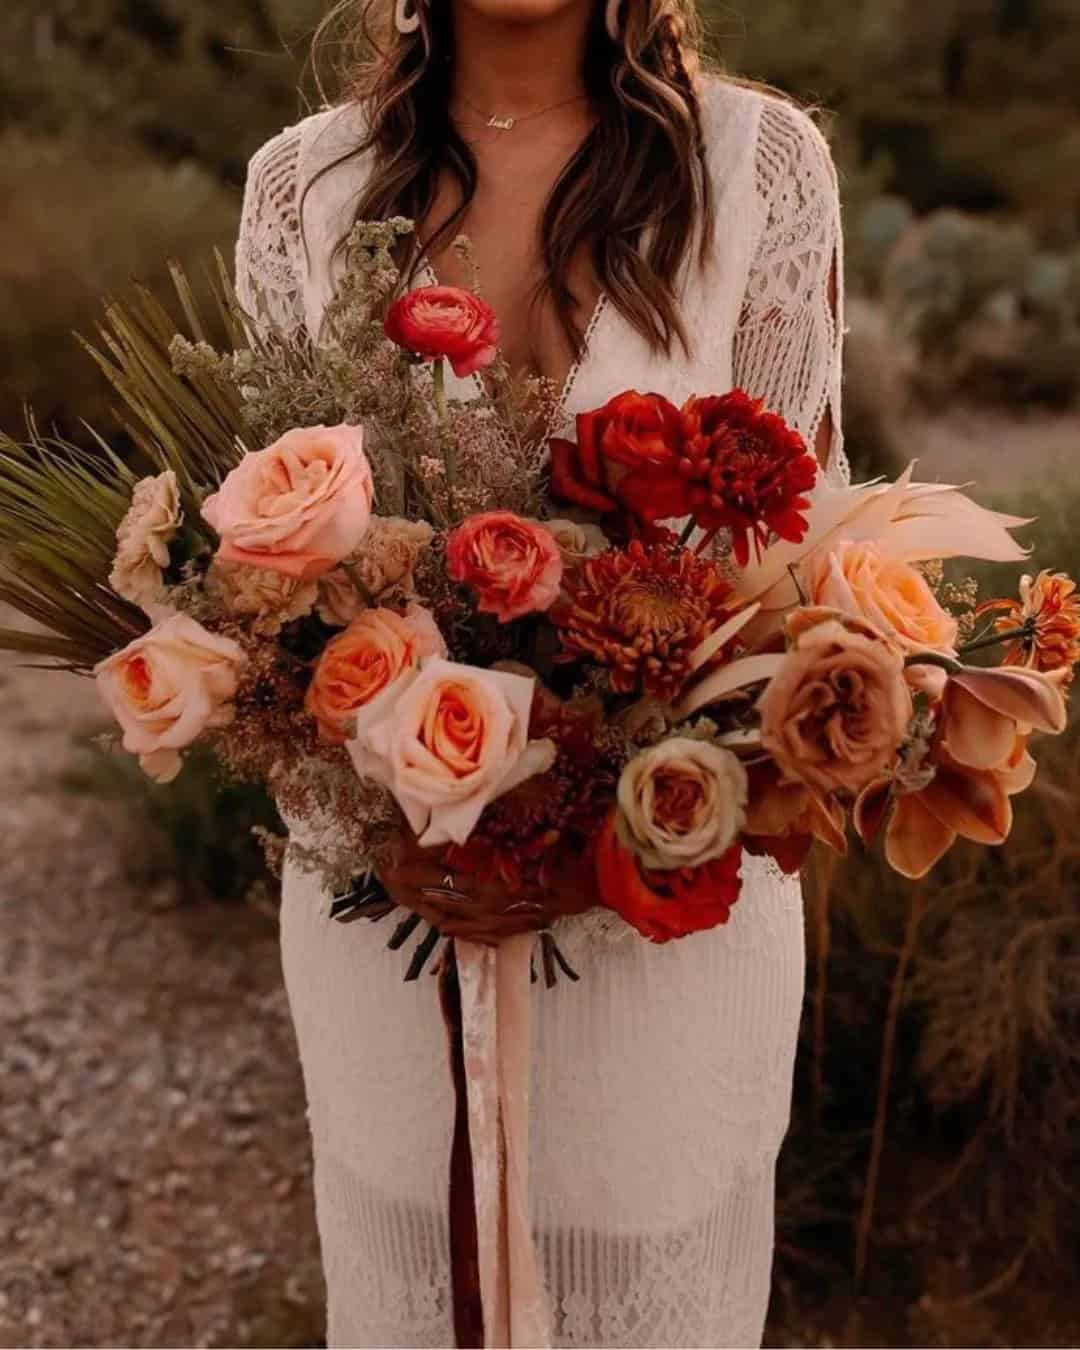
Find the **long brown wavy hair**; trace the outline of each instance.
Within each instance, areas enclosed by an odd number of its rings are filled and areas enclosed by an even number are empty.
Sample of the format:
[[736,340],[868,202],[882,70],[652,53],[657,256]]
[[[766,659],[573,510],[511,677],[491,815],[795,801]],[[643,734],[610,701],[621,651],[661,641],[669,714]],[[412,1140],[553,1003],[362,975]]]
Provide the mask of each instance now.
[[[715,225],[715,202],[706,165],[699,94],[703,70],[702,29],[694,0],[634,0],[626,6],[621,44],[612,43],[605,26],[603,0],[595,0],[586,54],[585,87],[600,119],[560,173],[545,204],[540,223],[542,274],[531,301],[549,293],[572,350],[580,356],[584,340],[569,279],[571,262],[583,247],[608,298],[654,350],[670,355],[676,339],[688,353],[689,343],[677,300],[677,278],[696,241],[699,266],[708,256]],[[384,219],[397,214],[423,222],[434,204],[439,171],[447,168],[460,188],[460,206],[427,242],[429,255],[456,234],[477,189],[477,160],[448,115],[453,65],[453,30],[449,0],[414,1],[420,16],[420,31],[407,37],[396,33],[393,0],[341,0],[319,29],[316,51],[340,44],[338,61],[347,98],[365,107],[367,134],[348,157],[372,152],[374,169],[355,207],[355,219]],[[422,260],[414,247],[407,262],[410,279]]]

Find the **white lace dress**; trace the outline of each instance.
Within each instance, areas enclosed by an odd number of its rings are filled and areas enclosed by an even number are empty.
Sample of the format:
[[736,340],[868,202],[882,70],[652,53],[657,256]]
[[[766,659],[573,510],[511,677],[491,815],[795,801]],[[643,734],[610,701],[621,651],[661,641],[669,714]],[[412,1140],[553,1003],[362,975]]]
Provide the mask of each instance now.
[[[800,888],[762,861],[748,860],[742,897],[728,926],[662,947],[579,919],[562,933],[562,945],[583,976],[579,984],[534,985],[531,1150],[533,1225],[556,1346],[757,1346],[763,1333],[773,1254],[774,1165],[789,1119],[793,1062],[804,987],[804,934]],[[388,953],[383,929],[329,922],[326,899],[311,876],[293,868],[286,876],[282,922],[283,963],[305,1074],[314,1144],[316,1199],[329,1301],[330,1346],[452,1346],[446,1204],[452,1097],[435,980],[402,984],[406,955]],[[844,474],[840,413],[842,301],[829,302],[830,271],[843,278],[836,174],[823,138],[803,113],[762,93],[712,80],[704,93],[710,160],[718,201],[717,243],[709,272],[685,286],[683,306],[696,349],[694,361],[658,359],[603,297],[591,321],[587,353],[567,380],[563,405],[567,419],[628,387],[661,391],[675,401],[740,385],[758,395],[813,439],[828,411],[834,430],[829,473]],[[315,334],[333,283],[329,261],[333,245],[348,226],[365,165],[355,158],[336,163],[357,141],[356,109],[341,109],[313,117],[269,142],[252,161],[238,255],[239,287],[244,302]]]

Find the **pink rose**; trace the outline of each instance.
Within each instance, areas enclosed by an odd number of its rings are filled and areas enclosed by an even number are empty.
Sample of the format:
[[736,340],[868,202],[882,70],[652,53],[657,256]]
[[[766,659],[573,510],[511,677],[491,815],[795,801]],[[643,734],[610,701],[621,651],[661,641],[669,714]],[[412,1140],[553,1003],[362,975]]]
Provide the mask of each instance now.
[[465,583],[477,593],[481,612],[494,614],[503,623],[549,608],[559,595],[564,569],[561,552],[552,532],[540,524],[522,519],[510,512],[498,511],[473,516],[450,535],[447,544],[447,568],[452,580]]
[[357,548],[369,527],[374,489],[372,472],[363,448],[363,428],[350,426],[318,427],[290,431],[268,449],[248,454],[203,506],[203,515],[221,536],[219,558],[277,571],[306,581],[328,572]]
[[306,710],[317,719],[322,740],[335,744],[345,744],[349,724],[361,708],[368,707],[406,672],[415,671],[425,657],[446,654],[446,646],[431,613],[419,606],[412,606],[404,616],[385,608],[364,610],[345,630],[325,647],[317,663],[306,699]]
[[168,782],[177,776],[182,766],[180,753],[207,730],[229,725],[233,714],[231,704],[246,657],[241,647],[233,641],[210,633],[187,615],[175,614],[95,668],[98,691],[124,731],[123,748],[139,757],[143,769],[158,782]]
[[365,713],[348,748],[358,774],[384,784],[394,796],[423,847],[466,843],[486,805],[533,775],[546,772],[556,758],[551,740],[528,741],[528,733],[535,680],[508,672],[467,666],[436,658],[426,662],[418,676],[403,675],[375,718]]
[[458,288],[439,286],[418,287],[403,294],[389,310],[384,326],[387,337],[396,344],[427,360],[447,358],[458,378],[464,378],[491,364],[495,358],[500,334],[498,319],[490,306],[472,292]]

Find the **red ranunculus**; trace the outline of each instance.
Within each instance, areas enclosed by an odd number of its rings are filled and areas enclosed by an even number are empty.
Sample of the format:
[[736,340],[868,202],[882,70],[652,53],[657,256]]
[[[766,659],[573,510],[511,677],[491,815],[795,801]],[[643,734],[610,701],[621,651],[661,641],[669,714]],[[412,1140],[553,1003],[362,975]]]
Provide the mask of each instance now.
[[744,567],[749,559],[751,539],[761,551],[772,534],[794,543],[802,542],[808,526],[803,513],[810,504],[805,496],[815,485],[819,464],[801,436],[780,417],[766,411],[762,402],[737,389],[722,397],[691,398],[682,408],[683,448],[679,469],[688,490],[689,510],[697,525],[707,532],[731,529],[736,560]]
[[552,492],[558,498],[601,513],[615,511],[628,486],[634,496],[637,483],[646,497],[661,493],[653,520],[678,515],[687,491],[677,472],[680,444],[680,418],[678,409],[660,394],[642,394],[632,390],[618,395],[601,408],[577,416],[578,444],[557,438],[551,442]]
[[384,329],[390,340],[425,360],[448,358],[456,376],[464,378],[491,364],[495,358],[500,334],[498,319],[493,309],[477,295],[464,289],[441,286],[425,286],[406,292],[396,301],[387,314]]
[[473,515],[450,535],[447,542],[447,570],[451,579],[466,584],[476,592],[481,612],[494,614],[503,623],[549,608],[558,596],[563,574],[562,556],[551,532],[538,523],[527,521],[506,510]]
[[742,847],[738,842],[725,855],[694,870],[643,871],[635,854],[621,845],[616,828],[616,812],[611,813],[601,831],[596,844],[596,867],[600,904],[615,911],[648,940],[658,944],[726,924],[740,895]]

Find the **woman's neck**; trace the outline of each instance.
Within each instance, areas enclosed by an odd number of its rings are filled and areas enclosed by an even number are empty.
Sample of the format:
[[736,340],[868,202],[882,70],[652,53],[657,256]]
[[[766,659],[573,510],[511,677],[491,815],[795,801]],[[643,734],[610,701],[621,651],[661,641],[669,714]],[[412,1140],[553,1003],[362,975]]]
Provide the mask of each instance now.
[[590,15],[587,7],[570,5],[544,22],[519,23],[491,18],[466,5],[455,6],[455,55],[452,100],[495,115],[519,117],[585,94],[584,67]]

